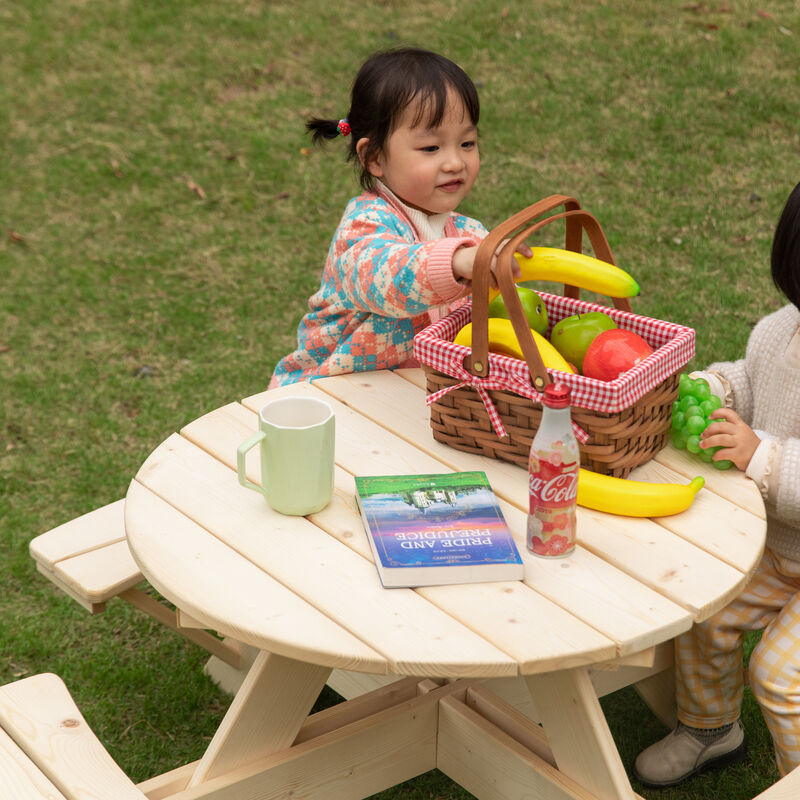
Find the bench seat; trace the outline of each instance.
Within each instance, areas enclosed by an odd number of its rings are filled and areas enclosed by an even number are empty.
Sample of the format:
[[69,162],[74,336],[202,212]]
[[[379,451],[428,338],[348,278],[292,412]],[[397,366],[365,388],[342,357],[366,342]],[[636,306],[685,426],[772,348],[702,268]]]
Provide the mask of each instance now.
[[85,800],[90,797],[94,800],[147,800],[145,796],[119,767],[89,727],[62,680],[57,675],[46,673],[27,678],[0,687],[0,784],[3,800]]
[[797,800],[800,796],[800,768],[796,768],[767,789],[756,796],[753,800]]
[[124,522],[124,499],[120,499],[69,521],[34,538],[30,543],[30,553],[41,573],[62,590],[94,614],[104,611],[108,601],[142,581],[143,576],[131,554],[126,541]]
[[234,670],[241,670],[244,665],[242,649],[238,643],[221,640],[204,630],[180,626],[177,612],[136,586],[145,580],[129,549],[125,531],[123,498],[82,515],[37,536],[30,541],[29,550],[39,572],[65,593],[94,615],[105,611],[107,602],[116,597],[126,601],[167,627],[203,648]]

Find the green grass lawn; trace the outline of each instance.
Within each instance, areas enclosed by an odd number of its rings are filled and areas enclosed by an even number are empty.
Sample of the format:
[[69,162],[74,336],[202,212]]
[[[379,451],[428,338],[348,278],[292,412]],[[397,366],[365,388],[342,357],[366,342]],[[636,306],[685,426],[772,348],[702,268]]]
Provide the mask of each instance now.
[[[452,0],[364,2],[175,2],[6,0],[0,7],[0,652],[0,683],[49,669],[63,675],[93,727],[126,772],[138,781],[199,756],[230,701],[202,676],[203,653],[118,602],[93,619],[36,573],[26,548],[35,534],[121,496],[143,459],[162,440],[205,411],[264,389],[278,358],[292,348],[297,324],[317,284],[331,235],[356,183],[340,142],[312,150],[302,124],[309,115],[344,116],[355,69],[375,50],[409,43],[438,50],[460,62],[480,87],[482,175],[462,209],[491,226],[545,195],[572,194],[600,219],[616,258],[643,286],[635,310],[692,326],[697,330],[697,365],[741,355],[752,323],[782,303],[768,275],[772,230],[786,196],[799,179],[800,9],[790,0],[701,4],[657,0],[456,2]],[[637,789],[646,798],[746,800],[775,779],[773,755],[760,713],[748,693],[744,714],[752,745],[747,762],[662,793]],[[631,690],[602,701],[626,765],[662,731]],[[435,772],[378,796],[386,800],[469,797]]]

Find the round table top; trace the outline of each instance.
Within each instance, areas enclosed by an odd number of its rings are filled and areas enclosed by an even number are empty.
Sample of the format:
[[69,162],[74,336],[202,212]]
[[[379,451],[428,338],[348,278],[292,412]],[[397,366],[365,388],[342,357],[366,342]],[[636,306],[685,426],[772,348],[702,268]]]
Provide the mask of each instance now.
[[[762,499],[755,485],[738,470],[720,471],[670,447],[630,475],[637,480],[684,482],[701,474],[707,481],[687,512],[657,519],[624,517],[578,508],[578,548],[567,559],[540,559],[525,550],[527,472],[518,466],[455,450],[432,439],[422,373],[414,369],[338,376],[280,388],[222,407],[194,421],[162,443],[140,468],[126,496],[126,530],[132,554],[150,583],[180,609],[183,625],[208,628],[258,648],[310,663],[368,673],[447,677],[496,677],[538,673],[614,660],[637,653],[674,637],[722,607],[742,589],[763,553],[766,527]],[[395,589],[382,588],[354,496],[354,475],[446,473],[457,469],[486,471],[525,564],[525,580]],[[257,411],[269,400],[281,396],[317,396],[329,401],[336,415],[335,497],[325,509],[308,517],[288,517],[273,511],[260,494],[238,485],[235,449],[257,429]],[[260,472],[257,448],[248,455],[248,477],[258,483]]]

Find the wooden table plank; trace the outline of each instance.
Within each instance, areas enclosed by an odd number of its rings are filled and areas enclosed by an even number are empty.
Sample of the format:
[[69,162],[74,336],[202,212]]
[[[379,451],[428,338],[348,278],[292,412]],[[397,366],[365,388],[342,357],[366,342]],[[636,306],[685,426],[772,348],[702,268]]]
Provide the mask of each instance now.
[[578,508],[578,540],[588,549],[690,611],[697,622],[706,619],[729,602],[740,590],[745,580],[744,574],[677,536],[651,520],[614,515]]
[[698,475],[703,476],[708,489],[759,518],[764,518],[764,508],[763,501],[755,484],[742,472],[734,467],[726,471],[721,471],[706,463],[686,451],[681,451],[670,446],[658,453],[653,460],[690,479]]
[[[132,481],[127,494],[126,525],[131,548],[151,584],[164,595],[175,599],[183,610],[211,629],[220,631],[238,640],[288,657],[328,666],[384,674],[389,669],[386,659],[247,560],[137,481]],[[192,563],[193,570],[176,569],[176,564]],[[154,531],[163,532],[155,542]]]
[[[678,514],[655,519],[659,524],[744,573],[750,574],[758,563],[763,552],[765,519],[763,505],[758,516],[715,492],[715,487],[711,486],[698,492],[693,501],[691,514]],[[631,471],[630,479],[652,482],[685,482],[686,477],[658,461],[653,460]],[[749,489],[755,488],[748,478]],[[718,476],[719,470],[713,470]]]
[[[704,619],[737,592],[744,579],[744,572],[719,562],[717,558],[700,550],[655,521],[621,517],[578,508],[578,541],[611,564],[690,612],[695,619]],[[366,375],[342,375],[315,381],[314,385],[367,416],[376,419],[394,419],[401,414],[403,423],[398,432],[404,439],[457,470],[478,468],[486,471],[495,492],[520,509],[525,510],[527,502],[527,472],[515,465],[462,452],[435,441],[430,431],[423,392],[416,383],[389,372],[379,372]],[[761,555],[757,542],[753,542],[751,567]],[[730,591],[720,596],[720,586],[730,586]]]
[[[624,635],[624,641],[618,642],[603,630],[599,632],[539,593],[520,593],[514,582],[494,588],[491,605],[477,598],[479,593],[459,587],[429,587],[415,591],[518,660],[525,672],[546,670],[566,661],[573,665],[590,663],[647,646],[651,641],[639,644],[637,640],[638,629],[618,626],[616,631]],[[371,459],[376,452],[381,468],[390,473],[399,473],[405,465],[386,465],[384,455],[409,446],[378,426],[367,431],[367,449],[355,434],[370,424],[331,398],[337,416],[337,443],[336,460],[367,471],[374,466]],[[336,465],[336,490],[332,504],[308,518],[371,562],[372,555],[354,499],[355,489],[353,477]],[[252,433],[246,424],[256,425],[256,415],[246,410],[239,411],[226,407],[220,411],[228,418],[218,423],[212,413],[188,426],[182,433],[232,467],[234,444]],[[520,552],[533,561],[540,560],[525,553],[525,516],[501,501],[505,515],[513,514],[515,524],[512,528]],[[678,626],[681,631],[690,625],[689,614],[670,603],[670,612],[686,621]],[[260,466],[256,461],[248,464],[248,475],[255,483],[260,483]],[[529,624],[535,625],[538,635],[532,638],[519,634]],[[450,471],[447,467],[432,459],[427,468],[436,471]],[[231,420],[235,416],[242,426],[233,436]],[[647,609],[665,601],[657,596],[651,602],[645,601]],[[548,619],[548,626],[538,624],[541,619]],[[636,597],[640,600],[643,588],[639,587]],[[308,385],[305,392],[317,392]],[[646,631],[651,638],[652,625]],[[344,444],[339,446],[340,433]]]
[[156,449],[137,474],[137,480],[216,535],[221,540],[386,657],[395,674],[462,676],[487,677],[517,673],[515,661],[409,589],[383,590],[373,565],[302,517],[288,517],[273,511],[258,493],[242,488],[232,470],[176,434]]

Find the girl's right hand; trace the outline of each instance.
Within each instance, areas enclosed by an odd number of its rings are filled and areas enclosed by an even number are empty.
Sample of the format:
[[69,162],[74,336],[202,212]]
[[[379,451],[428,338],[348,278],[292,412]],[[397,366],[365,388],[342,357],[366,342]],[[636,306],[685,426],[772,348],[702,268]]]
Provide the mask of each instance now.
[[[458,248],[453,255],[452,268],[455,278],[466,287],[471,288],[475,257],[478,250],[477,246]],[[497,261],[495,256],[492,261],[490,276],[490,288],[496,289],[500,288],[494,273]],[[521,269],[516,259],[512,259],[512,273],[515,280],[521,276]],[[515,251],[526,257],[530,257],[532,252],[529,246],[523,243]]]
[[736,412],[729,408],[720,408],[711,413],[712,423],[700,435],[700,446],[704,449],[715,447],[723,448],[712,455],[713,460],[727,459],[733,462],[739,470],[745,471],[754,453],[761,441],[757,435],[741,418]]

